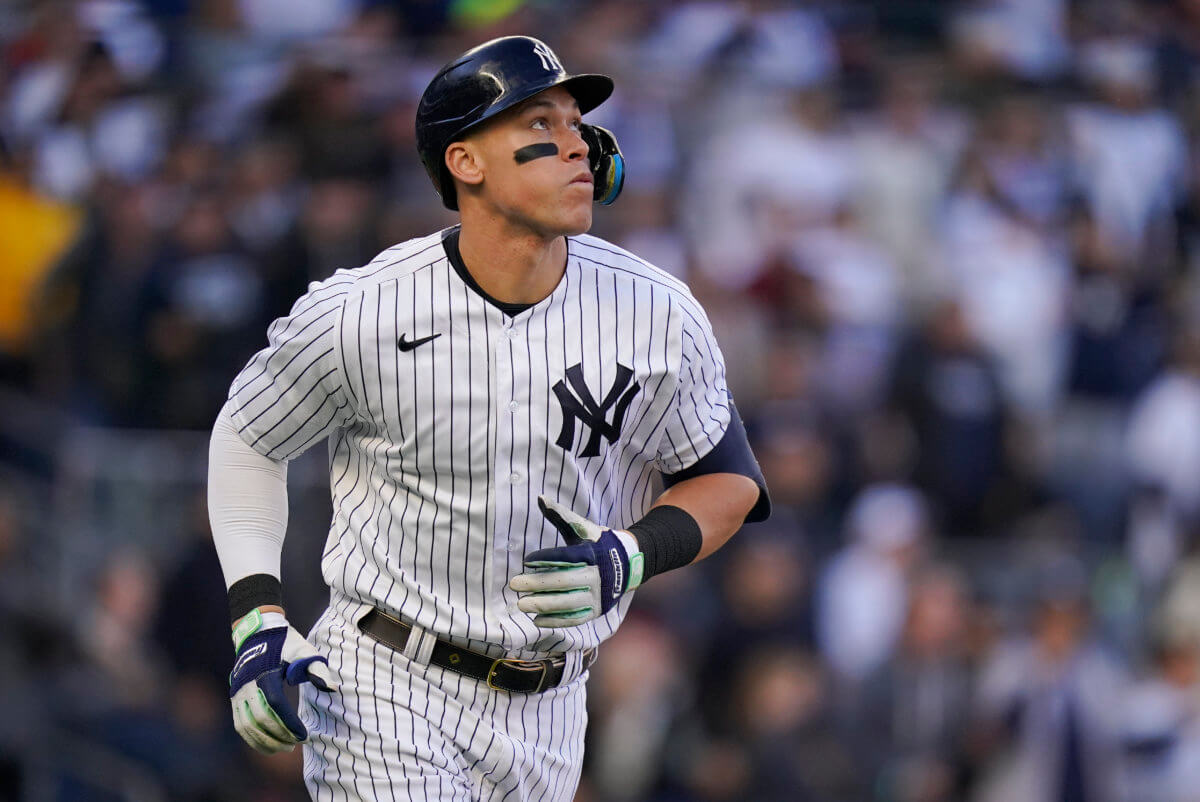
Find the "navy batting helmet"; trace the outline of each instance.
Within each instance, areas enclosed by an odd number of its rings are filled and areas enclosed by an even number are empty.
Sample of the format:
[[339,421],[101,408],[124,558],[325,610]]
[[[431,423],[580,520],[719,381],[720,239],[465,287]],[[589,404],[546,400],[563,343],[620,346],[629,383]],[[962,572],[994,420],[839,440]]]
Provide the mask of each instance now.
[[457,210],[458,206],[453,181],[443,160],[446,148],[486,120],[546,89],[561,85],[574,96],[582,114],[592,110],[609,97],[613,90],[613,80],[607,76],[595,74],[569,75],[548,45],[538,39],[522,36],[509,36],[492,40],[467,51],[446,65],[436,74],[422,95],[416,115],[417,148],[422,162],[447,208]]

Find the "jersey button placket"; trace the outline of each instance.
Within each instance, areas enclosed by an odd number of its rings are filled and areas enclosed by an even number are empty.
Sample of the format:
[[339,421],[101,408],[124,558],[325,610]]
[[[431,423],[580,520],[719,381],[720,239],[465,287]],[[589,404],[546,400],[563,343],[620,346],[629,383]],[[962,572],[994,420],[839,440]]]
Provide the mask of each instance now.
[[[508,336],[511,332],[511,319],[502,316],[497,329],[498,335],[492,341],[495,358],[495,394],[490,414],[493,423],[494,445],[492,475],[495,488],[492,539],[494,573],[492,577],[493,586],[497,595],[504,594],[508,573],[508,546],[510,539],[508,528],[513,516],[512,502],[508,480],[511,469],[512,442],[511,417],[507,411],[513,388],[512,343]],[[505,613],[501,612],[501,626],[507,633],[512,627]]]
[[[524,549],[523,531],[510,531],[513,526],[520,524],[523,516],[519,511],[526,504],[524,478],[517,470],[517,454],[524,455],[525,445],[516,429],[517,413],[522,405],[516,396],[524,391],[528,368],[522,364],[527,349],[517,339],[523,328],[506,316],[499,327],[503,335],[495,340],[497,397],[494,405],[496,441],[493,469],[497,491],[493,538],[496,572],[495,581],[506,588],[513,561],[519,566]],[[516,610],[514,597],[509,615],[525,616]],[[506,630],[514,624],[504,623]]]

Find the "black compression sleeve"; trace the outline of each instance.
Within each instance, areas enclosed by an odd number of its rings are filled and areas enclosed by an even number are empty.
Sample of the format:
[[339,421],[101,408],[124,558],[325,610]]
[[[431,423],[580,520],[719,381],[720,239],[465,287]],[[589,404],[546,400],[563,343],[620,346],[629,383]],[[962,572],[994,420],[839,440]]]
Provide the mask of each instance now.
[[693,517],[681,508],[669,505],[654,507],[638,522],[629,527],[628,531],[635,537],[644,556],[643,582],[655,575],[690,564],[700,552],[703,540],[700,527]]
[[235,622],[257,607],[269,605],[282,606],[282,596],[280,580],[268,574],[254,574],[236,581],[228,590],[228,597],[231,619]]

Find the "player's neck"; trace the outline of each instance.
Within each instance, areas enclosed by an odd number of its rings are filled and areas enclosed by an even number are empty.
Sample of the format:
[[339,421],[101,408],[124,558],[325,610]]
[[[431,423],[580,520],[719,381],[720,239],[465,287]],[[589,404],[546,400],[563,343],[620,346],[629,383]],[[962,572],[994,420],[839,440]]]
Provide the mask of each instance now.
[[480,224],[473,221],[462,226],[459,242],[460,255],[467,269],[482,290],[493,298],[505,303],[534,304],[551,294],[561,280],[565,267],[567,253],[565,236],[557,236],[547,239],[531,232],[515,233],[502,225]]

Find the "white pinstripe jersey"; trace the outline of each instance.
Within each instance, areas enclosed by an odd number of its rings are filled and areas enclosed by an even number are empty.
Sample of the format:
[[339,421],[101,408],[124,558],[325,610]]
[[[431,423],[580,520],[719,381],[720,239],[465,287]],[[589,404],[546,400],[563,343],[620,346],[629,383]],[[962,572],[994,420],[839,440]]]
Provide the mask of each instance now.
[[269,346],[253,357],[231,385],[229,410],[244,440],[272,459],[287,460],[328,437],[334,514],[322,563],[325,581],[340,592],[377,606],[468,647],[527,657],[594,646],[613,632],[630,604],[631,593],[608,615],[573,629],[538,629],[506,584],[521,568],[525,553],[562,542],[535,505],[539,494],[549,495],[590,519],[619,529],[640,519],[662,488],[661,475],[686,469],[719,443],[730,417],[723,359],[703,310],[680,281],[608,242],[592,236],[569,237],[566,273],[550,296],[515,316],[508,316],[459,277],[442,244],[449,230],[393,246],[366,265],[318,282],[269,328]]

